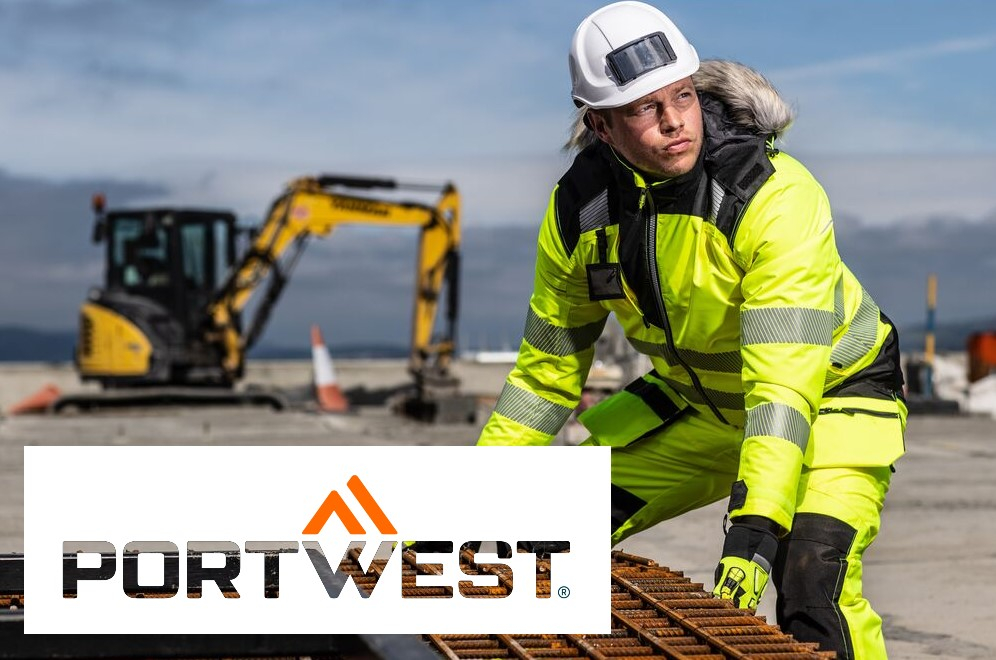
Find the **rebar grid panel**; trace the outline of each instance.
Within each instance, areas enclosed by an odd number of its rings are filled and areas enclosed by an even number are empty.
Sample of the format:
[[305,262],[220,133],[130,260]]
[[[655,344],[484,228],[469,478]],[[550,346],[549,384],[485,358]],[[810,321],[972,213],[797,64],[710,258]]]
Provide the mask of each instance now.
[[[799,642],[751,612],[735,608],[729,601],[717,599],[680,573],[658,565],[652,560],[620,552],[612,552],[611,633],[604,635],[425,635],[426,640],[441,656],[453,660],[486,660],[496,658],[516,658],[520,660],[539,658],[590,658],[596,660],[631,660],[647,658],[667,658],[674,660],[832,660],[834,652],[820,652],[816,644]],[[492,574],[498,577],[498,587],[486,587],[494,597],[502,597],[501,589],[511,589],[510,576],[485,564],[479,574]],[[413,553],[404,552],[404,565],[409,584],[414,585],[415,565]],[[538,575],[537,580],[549,592],[549,580],[543,581]],[[549,563],[540,562],[540,571],[549,571]]]
[[[591,658],[595,660],[621,660],[641,658],[668,658],[674,660],[832,660],[834,652],[818,652],[816,644],[799,642],[764,620],[704,591],[702,584],[692,582],[681,573],[658,565],[652,560],[620,552],[612,552],[611,633],[599,635],[427,635],[423,637],[438,654],[452,660],[483,660],[497,658]],[[402,594],[409,598],[454,598],[453,586],[417,586],[415,576],[440,574],[441,565],[417,562],[415,552],[403,551],[402,556]],[[464,573],[495,576],[497,584],[489,586],[457,585],[462,597],[501,598],[512,592],[512,575],[501,563],[484,563],[472,568],[473,554],[463,551]],[[352,548],[340,562],[337,572],[349,575],[362,593],[370,594],[382,575],[388,560],[375,559],[363,570],[359,561],[360,549]],[[540,593],[550,596],[549,560],[540,560],[536,582]],[[18,609],[24,605],[20,590],[0,597],[0,606]]]

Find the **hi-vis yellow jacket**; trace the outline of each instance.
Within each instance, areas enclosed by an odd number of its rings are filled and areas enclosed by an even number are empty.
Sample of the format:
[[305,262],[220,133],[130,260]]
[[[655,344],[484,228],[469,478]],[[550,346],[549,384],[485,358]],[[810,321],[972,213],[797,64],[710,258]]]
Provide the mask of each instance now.
[[[822,188],[799,162],[773,148],[774,136],[731,119],[727,103],[699,88],[707,139],[695,170],[663,183],[650,183],[601,142],[582,151],[554,190],[539,235],[535,281],[519,355],[478,444],[548,444],[576,407],[593,357],[593,345],[612,311],[633,347],[650,356],[655,371],[627,390],[641,397],[664,420],[685,407],[743,431],[739,497],[735,486],[730,516],[763,515],[790,530],[801,467],[819,462],[818,456],[853,465],[888,465],[903,453],[901,433],[876,448],[873,427],[820,442],[839,444],[830,451],[811,446],[812,428],[820,413],[868,414],[872,418],[905,418],[905,410],[896,397],[901,385],[895,329],[841,260],[836,249],[830,204]],[[630,418],[617,421],[632,436],[602,444],[625,445],[654,425],[634,429]]]

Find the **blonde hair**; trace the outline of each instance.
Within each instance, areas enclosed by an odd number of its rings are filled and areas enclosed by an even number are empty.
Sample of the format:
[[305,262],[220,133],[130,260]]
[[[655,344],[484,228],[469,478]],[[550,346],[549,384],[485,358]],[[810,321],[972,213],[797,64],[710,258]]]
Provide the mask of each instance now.
[[592,110],[587,106],[583,105],[575,110],[571,125],[569,129],[569,137],[561,149],[570,154],[575,154],[598,142],[599,139],[595,133],[588,125],[586,118],[587,113]]

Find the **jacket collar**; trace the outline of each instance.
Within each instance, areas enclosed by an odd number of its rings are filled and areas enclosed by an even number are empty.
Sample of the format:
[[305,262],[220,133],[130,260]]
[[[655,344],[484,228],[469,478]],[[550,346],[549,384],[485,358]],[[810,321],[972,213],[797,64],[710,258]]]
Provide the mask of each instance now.
[[722,102],[712,95],[702,93],[700,97],[705,133],[704,150],[705,170],[709,177],[718,182],[726,191],[734,194],[743,202],[748,201],[775,171],[767,155],[775,150],[768,145],[773,136],[761,134],[731,120]]

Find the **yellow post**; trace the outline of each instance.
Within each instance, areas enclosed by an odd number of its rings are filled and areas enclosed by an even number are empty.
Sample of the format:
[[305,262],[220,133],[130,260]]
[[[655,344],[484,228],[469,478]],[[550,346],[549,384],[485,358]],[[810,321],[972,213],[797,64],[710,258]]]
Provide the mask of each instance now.
[[933,376],[935,357],[935,320],[937,289],[937,275],[932,273],[928,275],[927,290],[927,320],[925,336],[924,362],[926,366],[925,371],[924,394],[928,397],[933,397]]

